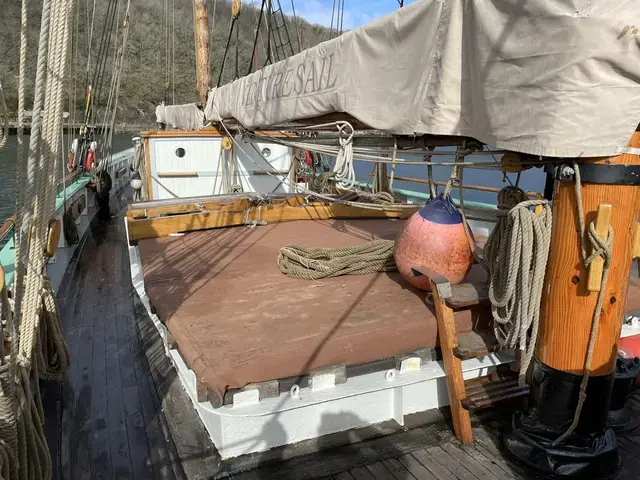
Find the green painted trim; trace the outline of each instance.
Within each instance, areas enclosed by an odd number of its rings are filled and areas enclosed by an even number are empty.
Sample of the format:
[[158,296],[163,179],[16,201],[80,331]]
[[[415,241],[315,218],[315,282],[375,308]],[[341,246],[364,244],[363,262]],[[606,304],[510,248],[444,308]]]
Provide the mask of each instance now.
[[[13,235],[10,235],[6,244],[0,250],[0,263],[5,271],[5,285],[11,285],[13,278],[15,269],[14,264],[15,248]],[[64,207],[65,198],[68,199],[72,198],[76,193],[86,187],[86,186],[91,180],[91,175],[83,175],[77,178],[62,191],[57,194],[56,199],[56,212]]]

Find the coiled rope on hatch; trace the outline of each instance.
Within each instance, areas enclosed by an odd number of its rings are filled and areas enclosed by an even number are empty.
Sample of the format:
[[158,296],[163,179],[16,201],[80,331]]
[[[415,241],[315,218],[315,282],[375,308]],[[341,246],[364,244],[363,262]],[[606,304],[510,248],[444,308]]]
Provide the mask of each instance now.
[[288,245],[280,249],[277,263],[282,273],[295,278],[313,280],[343,275],[357,275],[397,270],[393,254],[395,242],[391,240],[384,240],[380,239],[359,245],[336,248],[328,248],[310,247],[295,245]]

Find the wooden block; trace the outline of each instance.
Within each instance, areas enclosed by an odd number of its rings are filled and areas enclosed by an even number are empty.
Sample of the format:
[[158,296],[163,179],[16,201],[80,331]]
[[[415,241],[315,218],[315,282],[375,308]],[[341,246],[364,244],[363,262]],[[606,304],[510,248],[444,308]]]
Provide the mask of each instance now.
[[49,257],[53,257],[57,250],[60,238],[61,232],[61,222],[56,219],[51,219],[49,222],[47,239],[46,254]]
[[[599,204],[595,225],[596,234],[601,240],[605,240],[608,234],[608,230],[611,222],[611,212],[612,208],[610,204]],[[603,271],[604,261],[603,257],[595,257],[589,267],[589,271],[587,287],[589,291],[596,292],[600,290]]]
[[457,336],[454,321],[453,311],[439,295],[437,285],[431,282],[435,307],[439,338],[446,375],[451,412],[455,434],[459,441],[463,443],[469,443],[473,441],[473,437],[469,413],[461,406],[461,400],[466,397],[465,387],[460,359],[454,356],[453,349],[457,348]]
[[636,223],[633,237],[632,258],[640,258],[640,223]]

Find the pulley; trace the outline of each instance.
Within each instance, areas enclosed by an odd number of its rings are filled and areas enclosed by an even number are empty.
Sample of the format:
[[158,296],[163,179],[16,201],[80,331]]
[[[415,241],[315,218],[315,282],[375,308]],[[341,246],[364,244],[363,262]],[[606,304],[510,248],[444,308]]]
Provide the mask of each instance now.
[[518,173],[523,170],[522,163],[523,159],[522,155],[516,152],[508,152],[503,154],[500,161],[502,169],[508,173]]
[[47,241],[46,248],[45,252],[47,257],[52,258],[55,254],[57,250],[59,243],[61,232],[61,224],[60,220],[54,218],[49,221],[47,235]]
[[221,141],[221,145],[222,149],[226,151],[230,151],[232,149],[233,143],[232,139],[228,136],[224,136]]
[[233,0],[232,3],[232,15],[234,18],[238,18],[241,14],[242,6],[241,0]]

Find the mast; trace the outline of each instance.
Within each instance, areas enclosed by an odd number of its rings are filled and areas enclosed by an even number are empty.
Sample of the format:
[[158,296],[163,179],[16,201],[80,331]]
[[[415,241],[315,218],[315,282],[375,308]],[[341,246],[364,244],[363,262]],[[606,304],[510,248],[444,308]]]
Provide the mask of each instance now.
[[200,104],[205,105],[207,98],[207,93],[210,86],[209,57],[209,36],[208,15],[207,0],[194,0],[194,9],[196,56],[197,70],[197,82]]

